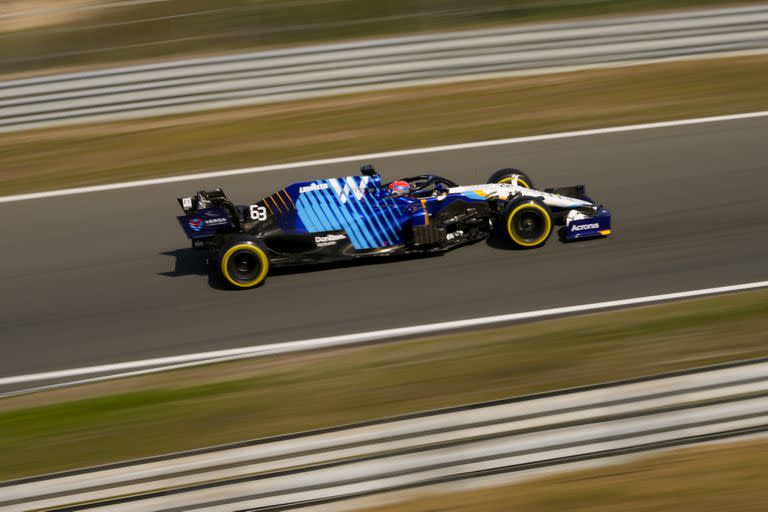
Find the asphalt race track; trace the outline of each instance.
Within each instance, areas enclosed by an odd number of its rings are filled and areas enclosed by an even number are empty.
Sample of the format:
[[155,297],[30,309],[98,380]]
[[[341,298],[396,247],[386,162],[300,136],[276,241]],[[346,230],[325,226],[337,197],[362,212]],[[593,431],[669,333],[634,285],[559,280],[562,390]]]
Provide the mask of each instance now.
[[429,170],[464,183],[483,182],[497,168],[512,166],[528,171],[539,187],[587,183],[589,195],[603,202],[614,214],[613,238],[563,245],[554,236],[543,249],[528,251],[506,250],[482,243],[434,257],[275,274],[259,290],[228,291],[209,281],[203,254],[191,251],[175,217],[181,212],[174,198],[220,185],[235,202],[249,203],[293,181],[358,173],[357,164],[335,165],[0,204],[3,240],[0,255],[0,377],[19,374],[451,320],[765,280],[768,275],[768,118],[609,134],[377,160],[373,161],[386,180]]

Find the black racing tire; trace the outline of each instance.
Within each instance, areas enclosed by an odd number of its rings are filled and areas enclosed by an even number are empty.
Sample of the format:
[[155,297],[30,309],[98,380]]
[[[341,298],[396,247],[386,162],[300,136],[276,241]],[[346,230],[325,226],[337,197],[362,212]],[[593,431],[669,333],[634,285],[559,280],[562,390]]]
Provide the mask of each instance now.
[[229,285],[239,289],[253,288],[262,284],[266,278],[270,267],[269,258],[265,247],[260,241],[249,237],[237,237],[227,241],[220,249],[218,255],[218,269]]
[[518,179],[518,184],[526,188],[535,189],[532,179],[525,173],[519,170],[512,168],[506,168],[497,171],[491,175],[487,182],[488,183],[511,183],[516,175]]
[[504,208],[499,229],[514,245],[520,248],[531,249],[544,245],[552,232],[553,224],[552,213],[548,206],[538,199],[521,197],[508,203]]

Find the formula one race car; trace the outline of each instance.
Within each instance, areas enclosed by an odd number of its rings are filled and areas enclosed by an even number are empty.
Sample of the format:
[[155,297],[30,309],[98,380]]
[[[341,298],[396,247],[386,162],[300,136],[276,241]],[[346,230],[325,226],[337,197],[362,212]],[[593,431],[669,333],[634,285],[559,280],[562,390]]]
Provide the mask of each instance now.
[[195,248],[207,248],[213,252],[217,268],[228,283],[237,288],[251,288],[263,283],[271,267],[332,262],[371,256],[398,255],[447,251],[461,245],[485,239],[495,231],[512,245],[527,249],[539,247],[547,241],[555,224],[562,226],[561,233],[563,240],[608,236],[611,232],[611,219],[609,211],[586,196],[584,185],[538,191],[527,174],[514,169],[503,169],[493,174],[485,185],[461,186],[443,177],[427,174],[384,183],[372,166],[363,166],[361,175],[294,183],[252,204],[235,206],[220,189],[199,192],[194,196],[177,199],[185,213],[177,218]]

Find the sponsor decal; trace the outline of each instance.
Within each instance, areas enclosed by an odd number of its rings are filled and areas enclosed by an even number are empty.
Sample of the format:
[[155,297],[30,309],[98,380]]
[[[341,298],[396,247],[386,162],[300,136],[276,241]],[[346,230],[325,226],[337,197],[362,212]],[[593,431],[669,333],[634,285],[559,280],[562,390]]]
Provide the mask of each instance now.
[[599,226],[600,227],[598,223],[589,223],[591,224],[572,225],[571,227],[571,231],[580,231],[594,229],[599,229]]
[[299,193],[303,193],[322,190],[328,189],[329,185],[326,183],[314,183],[307,186],[303,186],[299,188]]
[[192,208],[192,198],[190,197],[186,197],[182,199],[182,205],[184,209],[187,209]]
[[205,223],[202,219],[196,218],[189,220],[189,225],[192,230],[196,232],[200,231],[203,227],[204,227]]
[[204,227],[209,226],[214,226],[223,225],[228,223],[228,219],[220,217],[205,220],[198,218],[194,218],[189,220],[188,224],[193,231],[197,232],[201,231]]
[[342,204],[346,204],[350,197],[354,197],[358,201],[362,200],[365,193],[365,189],[369,183],[370,177],[368,176],[363,176],[358,184],[354,177],[349,177],[344,180],[337,179],[329,180],[335,192]]
[[315,242],[318,247],[322,247],[336,245],[338,240],[344,240],[348,237],[343,234],[330,234],[323,236],[315,236],[314,239]]

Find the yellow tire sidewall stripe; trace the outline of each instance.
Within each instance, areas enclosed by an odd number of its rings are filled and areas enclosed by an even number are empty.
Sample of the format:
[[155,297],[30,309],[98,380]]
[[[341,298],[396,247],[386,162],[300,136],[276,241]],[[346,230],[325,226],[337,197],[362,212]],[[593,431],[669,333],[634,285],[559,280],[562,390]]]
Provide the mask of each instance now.
[[[517,206],[509,215],[507,221],[507,227],[508,233],[514,242],[525,247],[532,247],[542,243],[550,236],[552,225],[551,217],[550,216],[544,207],[536,203],[524,203]],[[546,221],[546,228],[544,234],[538,239],[532,242],[526,242],[517,238],[512,227],[512,221],[518,211],[529,208],[536,209],[543,214]]]
[[[222,257],[220,266],[222,273],[229,283],[241,288],[249,288],[260,284],[265,278],[269,269],[269,261],[265,252],[260,248],[254,245],[248,244],[237,244],[228,249]],[[262,267],[261,271],[257,277],[251,281],[244,283],[238,282],[231,277],[227,269],[227,265],[230,257],[239,250],[247,250],[257,255],[261,261]]]

